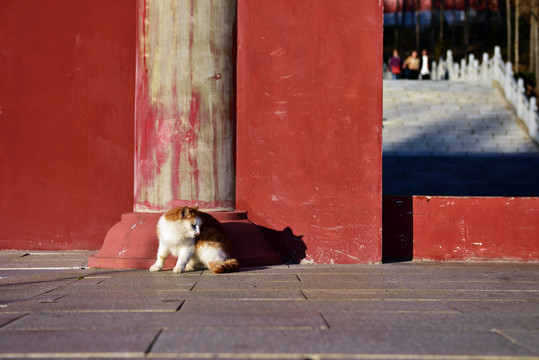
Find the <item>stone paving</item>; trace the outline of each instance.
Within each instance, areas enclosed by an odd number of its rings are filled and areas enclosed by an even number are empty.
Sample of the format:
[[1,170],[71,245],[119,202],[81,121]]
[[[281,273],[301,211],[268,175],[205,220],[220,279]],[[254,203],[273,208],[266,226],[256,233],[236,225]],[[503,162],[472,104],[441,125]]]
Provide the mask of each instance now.
[[467,195],[492,196],[539,196],[539,146],[530,139],[525,131],[517,121],[500,92],[493,85],[461,82],[439,81],[401,81],[384,80],[384,119],[383,142],[384,165],[383,170],[383,192],[388,195]]
[[216,275],[201,271],[176,275],[169,271],[154,273],[144,270],[115,270],[86,268],[88,251],[46,253],[3,250],[0,254],[0,358],[101,358],[288,359],[518,359],[539,359],[539,263],[425,263],[417,262],[371,265],[288,265],[260,268],[243,268],[239,273]]

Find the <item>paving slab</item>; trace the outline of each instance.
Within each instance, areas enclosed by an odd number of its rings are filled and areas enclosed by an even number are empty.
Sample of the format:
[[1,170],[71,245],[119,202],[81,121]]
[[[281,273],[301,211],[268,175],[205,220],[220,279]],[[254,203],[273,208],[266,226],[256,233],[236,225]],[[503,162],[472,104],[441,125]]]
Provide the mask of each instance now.
[[52,291],[63,288],[78,281],[79,278],[90,271],[87,270],[73,270],[68,272],[64,270],[56,272],[49,270],[44,271],[34,270],[30,270],[31,275],[19,276],[3,276],[0,280],[0,306],[27,300]]
[[[406,354],[419,356],[428,354],[462,356],[497,355],[530,356],[532,352],[491,331],[467,332],[410,331],[363,329],[357,332],[350,331],[324,330],[292,330],[270,331],[259,329],[235,329],[225,332],[218,330],[195,330],[189,329],[185,331],[165,331],[159,336],[152,349],[152,354],[179,354],[201,353],[230,354],[238,357],[242,354],[250,354],[262,356],[273,353],[282,354],[303,354],[304,358],[315,357],[324,358],[324,353],[335,359],[339,355],[363,354],[361,355],[393,354],[397,359],[399,355]],[[478,342],[484,346],[480,351],[477,346]]]
[[29,301],[19,302],[15,304],[11,304],[6,307],[9,311],[42,312],[93,312],[122,311],[132,311],[149,312],[162,311],[173,312],[180,308],[185,300],[179,298],[170,300],[157,297],[139,296],[127,293],[121,293],[116,295],[99,294],[94,296],[82,297],[77,297],[70,295],[64,296],[51,301],[47,300]]
[[4,326],[4,330],[33,331],[65,330],[76,331],[82,331],[90,329],[111,330],[142,329],[164,330],[203,329],[254,328],[264,328],[273,330],[286,329],[290,330],[297,329],[327,329],[327,324],[318,312],[307,313],[306,311],[300,311],[294,314],[273,312],[269,313],[260,313],[255,316],[248,314],[222,313],[217,316],[215,314],[195,313],[180,311],[174,313],[164,312],[125,312],[82,312],[34,313],[25,316],[12,314],[10,319],[11,323]]
[[352,312],[322,312],[324,317],[331,329],[346,330],[357,330],[361,328],[366,328],[379,330],[424,331],[439,331],[444,328],[453,331],[483,331],[487,329],[502,329],[509,332],[516,328],[518,332],[537,332],[538,315],[532,316],[513,314],[503,317],[495,317],[488,314],[466,313],[455,310],[404,310],[380,309],[371,311],[363,310]]
[[11,250],[13,251],[4,252],[0,251],[0,267],[4,267],[6,263],[10,263],[15,260],[23,256],[27,253],[26,251],[18,250]]
[[93,330],[76,331],[66,330],[38,330],[22,331],[3,330],[0,337],[0,358],[19,357],[25,356],[50,358],[59,357],[66,357],[69,353],[73,357],[78,357],[78,354],[84,354],[88,357],[102,357],[108,354],[112,357],[116,354],[126,354],[141,355],[146,352],[160,331],[155,330],[129,329],[121,332],[112,330]]
[[332,300],[354,300],[385,301],[392,300],[409,301],[413,300],[428,301],[458,299],[474,299],[478,301],[495,300],[494,301],[509,300],[524,301],[522,300],[539,301],[539,291],[527,291],[515,290],[511,291],[501,290],[445,290],[427,290],[419,291],[411,289],[403,290],[390,289],[346,290],[335,291],[331,290],[309,289],[305,289],[300,292],[309,300],[319,300],[323,299]]
[[529,350],[530,352],[535,353],[539,352],[539,342],[537,341],[539,336],[539,331],[536,327],[533,331],[520,330],[501,330],[495,329],[499,334],[505,337],[510,341],[518,345],[519,346]]

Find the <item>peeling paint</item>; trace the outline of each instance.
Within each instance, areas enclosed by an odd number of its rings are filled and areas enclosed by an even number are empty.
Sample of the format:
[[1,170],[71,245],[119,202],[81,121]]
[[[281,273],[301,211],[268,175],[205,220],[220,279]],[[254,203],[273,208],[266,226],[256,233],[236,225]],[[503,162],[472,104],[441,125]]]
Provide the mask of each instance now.
[[235,191],[233,148],[235,135],[233,70],[233,27],[235,16],[235,0],[209,2],[201,0],[184,1],[174,0],[139,0],[137,55],[136,120],[135,181],[134,211],[160,212],[175,202],[199,203],[202,208],[230,209],[234,207]]

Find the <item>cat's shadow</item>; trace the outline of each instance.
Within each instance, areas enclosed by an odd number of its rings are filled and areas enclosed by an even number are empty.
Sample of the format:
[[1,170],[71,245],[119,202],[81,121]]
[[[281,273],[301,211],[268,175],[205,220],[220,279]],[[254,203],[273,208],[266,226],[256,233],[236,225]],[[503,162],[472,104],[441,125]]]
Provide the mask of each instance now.
[[284,264],[299,264],[306,256],[307,247],[303,240],[303,235],[295,235],[290,227],[287,227],[280,231],[257,225],[257,226],[264,235],[269,245],[282,256]]
[[223,223],[224,228],[231,240],[232,246],[232,256],[237,259],[242,267],[262,266],[288,264],[297,264],[306,257],[306,251],[307,247],[302,239],[302,235],[296,236],[288,226],[282,230],[275,230],[263,226],[257,225],[250,221],[232,221]]

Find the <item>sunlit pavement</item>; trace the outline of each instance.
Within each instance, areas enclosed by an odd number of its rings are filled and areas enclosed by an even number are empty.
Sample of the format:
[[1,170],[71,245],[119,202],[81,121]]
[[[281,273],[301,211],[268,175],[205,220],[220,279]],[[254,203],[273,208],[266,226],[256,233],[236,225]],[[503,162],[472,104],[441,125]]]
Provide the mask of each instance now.
[[51,252],[1,251],[0,259],[0,358],[198,358],[299,359],[539,359],[539,263],[450,262],[438,263],[409,262],[371,265],[288,265],[260,268],[244,268],[238,273],[215,275],[205,271],[177,274],[168,271],[153,273],[146,270],[115,270],[86,268],[88,251]]

